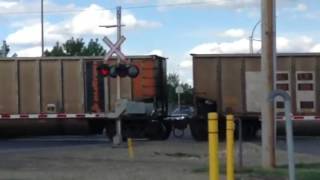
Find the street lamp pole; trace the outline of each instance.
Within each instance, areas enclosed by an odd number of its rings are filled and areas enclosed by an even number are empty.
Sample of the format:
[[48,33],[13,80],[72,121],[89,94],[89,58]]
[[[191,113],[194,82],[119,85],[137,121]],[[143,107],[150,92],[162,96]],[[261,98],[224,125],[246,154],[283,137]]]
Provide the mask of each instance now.
[[253,47],[254,34],[255,30],[257,27],[261,22],[261,20],[259,20],[255,25],[252,30],[251,33],[251,35],[249,37],[249,44],[250,52],[252,55],[254,50]]
[[43,0],[41,0],[41,55],[43,58],[44,54],[44,21],[43,8],[44,10],[43,4]]

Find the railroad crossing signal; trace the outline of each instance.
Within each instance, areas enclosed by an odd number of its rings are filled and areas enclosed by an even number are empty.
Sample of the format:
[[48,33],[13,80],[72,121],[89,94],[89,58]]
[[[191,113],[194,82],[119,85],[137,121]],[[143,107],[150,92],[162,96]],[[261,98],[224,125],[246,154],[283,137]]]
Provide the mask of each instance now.
[[108,37],[104,37],[103,40],[110,48],[110,49],[107,53],[104,59],[106,61],[107,61],[111,58],[114,53],[118,56],[121,60],[126,61],[126,56],[121,52],[120,48],[121,44],[127,39],[123,36],[121,36],[121,37],[115,44],[111,42],[111,41]]
[[125,62],[125,64],[121,63],[114,65],[102,64],[97,67],[98,74],[103,77],[105,77],[109,76],[114,78],[118,76],[121,77],[125,77],[127,76],[133,78],[137,77],[139,73],[139,69],[136,65],[128,64],[128,62],[126,56],[121,52],[120,48],[121,44],[127,39],[123,36],[121,36],[117,41],[115,44],[107,37],[104,37],[103,40],[110,48],[110,49],[107,53],[104,58],[105,63],[106,62],[111,58],[113,54],[116,54],[120,59],[121,60]]
[[110,77],[115,78],[118,76],[122,78],[125,77],[136,78],[139,74],[139,70],[138,66],[131,64],[124,64],[112,65],[102,64],[97,67],[98,74],[103,77]]

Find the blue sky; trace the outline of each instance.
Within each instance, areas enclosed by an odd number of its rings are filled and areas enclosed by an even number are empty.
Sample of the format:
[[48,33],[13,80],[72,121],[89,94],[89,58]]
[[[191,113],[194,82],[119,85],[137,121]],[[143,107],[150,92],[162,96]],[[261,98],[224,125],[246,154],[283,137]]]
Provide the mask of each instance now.
[[[123,23],[127,25],[122,32],[127,38],[123,46],[124,54],[131,55],[158,54],[168,58],[168,71],[179,73],[183,81],[192,83],[191,60],[189,53],[244,53],[249,52],[249,42],[248,38],[254,25],[260,20],[260,0],[254,0],[123,0],[97,0],[93,1],[81,0],[45,0],[45,46],[50,49],[56,41],[63,42],[71,37],[97,38],[102,39],[104,35],[115,38],[115,30],[108,30],[98,27],[100,24],[115,24],[115,7],[119,5],[123,6]],[[319,0],[277,0],[277,47],[279,52],[320,52],[320,9]],[[0,0],[0,40],[6,40],[11,48],[11,53],[16,53],[20,56],[40,56],[40,0]],[[260,48],[260,41],[254,41],[254,51],[258,52]],[[259,25],[255,32],[254,39],[260,39],[260,28]]]

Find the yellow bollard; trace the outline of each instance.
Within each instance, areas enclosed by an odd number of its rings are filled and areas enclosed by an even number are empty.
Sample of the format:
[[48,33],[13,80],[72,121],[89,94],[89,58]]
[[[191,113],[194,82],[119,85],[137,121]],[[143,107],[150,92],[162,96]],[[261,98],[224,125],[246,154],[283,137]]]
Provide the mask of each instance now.
[[235,176],[234,178],[234,129],[235,131],[234,116],[232,115],[227,115],[226,130],[226,141],[227,139],[226,146],[226,157],[227,155],[226,166],[227,180],[234,180]]
[[218,149],[218,117],[217,113],[209,113],[208,116],[208,132],[209,152],[209,180],[219,180],[219,168]]
[[133,145],[132,138],[128,138],[127,140],[128,146],[128,152],[130,159],[133,159],[134,157]]

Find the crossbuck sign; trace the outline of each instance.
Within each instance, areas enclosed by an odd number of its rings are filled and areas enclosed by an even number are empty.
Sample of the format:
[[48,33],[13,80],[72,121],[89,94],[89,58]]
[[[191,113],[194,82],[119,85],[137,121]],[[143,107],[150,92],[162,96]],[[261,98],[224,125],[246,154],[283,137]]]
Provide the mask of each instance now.
[[126,56],[121,52],[120,48],[121,44],[127,39],[123,36],[121,36],[121,37],[115,44],[111,42],[111,41],[108,37],[104,37],[103,40],[110,48],[110,49],[107,53],[104,59],[106,61],[107,61],[111,58],[114,53],[118,56],[121,60],[126,61]]

